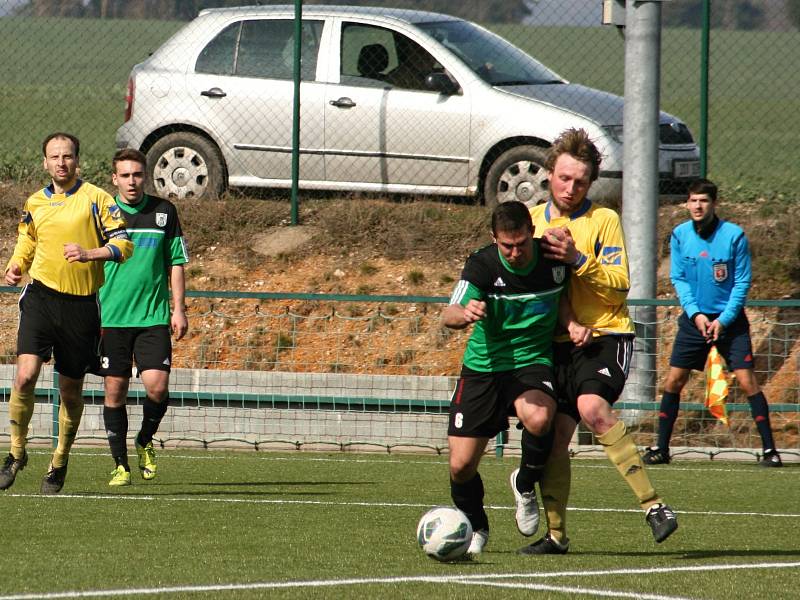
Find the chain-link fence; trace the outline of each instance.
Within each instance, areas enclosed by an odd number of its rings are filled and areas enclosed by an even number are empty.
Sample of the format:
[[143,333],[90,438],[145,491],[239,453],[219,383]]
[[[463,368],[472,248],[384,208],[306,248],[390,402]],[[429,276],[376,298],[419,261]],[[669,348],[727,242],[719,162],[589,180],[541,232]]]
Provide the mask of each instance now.
[[[421,298],[414,302],[370,296],[352,297],[295,294],[298,298],[249,298],[237,292],[189,292],[188,304],[193,323],[189,335],[175,345],[170,391],[171,409],[160,431],[161,440],[172,445],[276,447],[409,447],[446,449],[446,416],[469,332],[445,329],[439,318],[445,298]],[[752,331],[756,375],[769,401],[775,441],[786,457],[800,456],[800,308],[795,301],[757,302],[747,309]],[[726,427],[710,414],[704,404],[705,381],[702,374],[695,374],[681,396],[681,409],[672,440],[672,453],[709,457],[721,452],[755,456],[761,443],[744,392],[732,379],[728,403],[730,424]],[[654,444],[660,398],[680,312],[676,305],[658,306],[649,342],[655,353],[651,372],[633,371],[626,386],[640,391],[616,403],[640,446]],[[39,383],[36,416],[31,433],[33,441],[49,442],[54,421],[52,403],[57,396],[48,365]],[[81,425],[80,440],[106,444],[101,415],[102,381],[90,375],[86,387],[88,405]],[[0,379],[0,423],[4,419],[13,373],[15,331],[0,330]],[[0,294],[0,315],[10,322],[17,315],[16,294]],[[142,384],[134,379],[130,395],[134,423],[141,417]],[[589,453],[600,448],[589,433],[578,434],[573,451]],[[512,427],[505,449],[511,454],[519,451],[519,432]],[[653,302],[637,301],[630,307],[636,323]],[[639,382],[651,378],[655,385],[645,392]],[[0,432],[0,444],[8,433]]]
[[[586,126],[606,153],[603,177],[593,190],[598,197],[620,194],[622,117],[619,99],[595,90],[622,95],[624,76],[624,30],[601,25],[601,0],[546,0],[450,3],[441,1],[351,2],[355,10],[315,9],[307,2],[298,36],[292,19],[294,6],[273,14],[268,7],[210,12],[163,46],[201,8],[230,2],[79,1],[0,0],[0,115],[0,178],[39,177],[39,141],[52,130],[70,130],[81,137],[84,175],[105,182],[108,160],[116,145],[128,144],[147,151],[156,190],[165,195],[201,195],[232,186],[289,187],[291,178],[294,51],[300,49],[300,179],[302,188],[450,194],[533,199],[540,195],[542,150],[565,126]],[[800,37],[797,33],[798,8],[793,0],[709,2],[711,21],[708,156],[709,175],[720,182],[726,197],[792,199],[797,179],[792,142],[798,135]],[[697,152],[681,122],[697,136],[700,129],[701,19],[703,0],[676,0],[662,5],[661,108],[681,120],[664,122],[660,133],[662,191],[679,190],[681,179],[695,174]],[[371,3],[454,13],[479,22],[486,30],[466,22],[389,9],[359,10]],[[144,61],[131,78],[131,67]]]

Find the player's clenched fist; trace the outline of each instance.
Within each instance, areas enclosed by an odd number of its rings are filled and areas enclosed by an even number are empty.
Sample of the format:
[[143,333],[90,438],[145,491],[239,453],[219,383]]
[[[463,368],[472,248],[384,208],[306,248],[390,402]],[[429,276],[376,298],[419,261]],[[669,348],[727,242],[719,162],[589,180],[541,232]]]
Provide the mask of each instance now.
[[486,317],[486,303],[483,301],[472,299],[464,306],[464,318],[467,323],[473,323]]
[[84,263],[88,261],[87,253],[80,245],[73,243],[66,243],[64,246],[64,257],[69,262],[80,262]]
[[9,266],[5,273],[5,281],[8,285],[12,286],[16,286],[20,281],[22,277],[21,269],[18,265],[14,263]]

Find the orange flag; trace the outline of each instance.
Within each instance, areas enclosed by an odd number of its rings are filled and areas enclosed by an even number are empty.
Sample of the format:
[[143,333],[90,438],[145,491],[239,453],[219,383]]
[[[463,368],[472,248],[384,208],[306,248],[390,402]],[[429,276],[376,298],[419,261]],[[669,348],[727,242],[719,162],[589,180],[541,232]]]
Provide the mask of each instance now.
[[728,395],[728,386],[727,375],[723,359],[717,350],[716,346],[712,346],[709,353],[705,367],[706,386],[705,397],[705,404],[711,414],[727,426],[728,424],[727,408],[725,402]]

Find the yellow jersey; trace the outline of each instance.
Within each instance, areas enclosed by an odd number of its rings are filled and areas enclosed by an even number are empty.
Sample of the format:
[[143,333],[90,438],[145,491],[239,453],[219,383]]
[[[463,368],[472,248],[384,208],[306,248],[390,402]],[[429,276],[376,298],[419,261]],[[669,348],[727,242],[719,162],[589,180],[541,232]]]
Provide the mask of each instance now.
[[128,236],[124,219],[112,196],[94,185],[78,180],[74,187],[62,194],[55,193],[51,185],[31,195],[25,203],[18,227],[18,240],[6,270],[15,262],[23,273],[28,272],[31,278],[58,292],[75,295],[86,296],[96,293],[104,281],[104,270],[102,261],[68,262],[64,256],[64,243],[75,243],[88,250],[105,246],[112,252],[114,261],[123,262],[132,255],[133,245]]
[[[595,337],[610,334],[634,334],[633,322],[629,314],[626,301],[630,286],[630,276],[623,231],[618,213],[610,209],[596,206],[587,198],[579,209],[568,217],[550,217],[551,201],[530,208],[536,237],[541,237],[546,229],[554,227],[568,227],[576,246],[583,256],[574,268],[568,289],[568,298],[579,323],[593,329]],[[565,335],[558,335],[555,340],[562,341],[570,339]]]

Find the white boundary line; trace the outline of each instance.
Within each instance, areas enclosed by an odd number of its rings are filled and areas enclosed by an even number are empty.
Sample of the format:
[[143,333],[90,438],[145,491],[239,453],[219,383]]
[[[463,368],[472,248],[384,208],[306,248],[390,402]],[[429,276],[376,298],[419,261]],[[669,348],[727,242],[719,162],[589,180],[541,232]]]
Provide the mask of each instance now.
[[542,573],[508,573],[443,576],[417,576],[374,578],[356,578],[344,579],[241,583],[186,586],[168,586],[156,588],[110,589],[17,594],[0,596],[0,600],[53,600],[65,598],[88,598],[185,593],[261,590],[281,589],[409,583],[488,585],[494,587],[505,587],[535,590],[539,589],[567,593],[575,593],[637,598],[652,600],[685,600],[678,597],[582,588],[548,586],[541,584],[518,584],[496,581],[503,579],[550,579],[554,578],[620,575],[643,575],[680,572],[698,572],[731,570],[800,569],[800,562],[770,563],[699,565],[695,566],[597,570],[593,571],[570,571]]
[[555,586],[543,584],[538,584],[506,583],[482,581],[480,582],[462,582],[466,585],[472,585],[494,587],[509,589],[537,591],[546,591],[567,594],[571,594],[588,595],[594,597],[631,598],[638,600],[692,600],[692,598],[680,596],[670,596],[613,590],[604,590],[592,588],[585,588],[569,586]]
[[[356,501],[346,502],[337,502],[314,500],[233,498],[204,498],[176,496],[159,496],[128,494],[70,494],[48,495],[5,492],[0,498],[45,499],[49,501],[84,500],[105,500],[154,502],[158,501],[169,502],[190,502],[232,504],[303,505],[307,506],[393,508],[429,508],[431,504],[421,503],[401,503]],[[800,518],[800,513],[775,513],[724,511],[678,511],[677,515],[712,516],[730,516],[784,518]],[[641,509],[595,508],[569,507],[568,512],[624,513],[641,514]],[[486,505],[485,509],[505,511],[516,510],[511,506]]]

